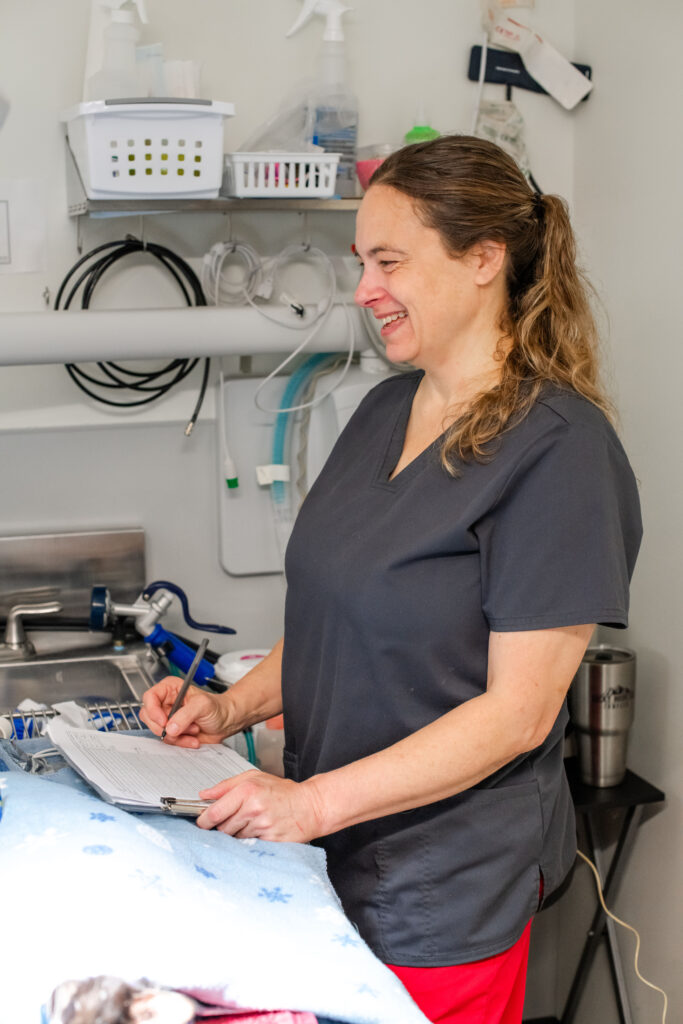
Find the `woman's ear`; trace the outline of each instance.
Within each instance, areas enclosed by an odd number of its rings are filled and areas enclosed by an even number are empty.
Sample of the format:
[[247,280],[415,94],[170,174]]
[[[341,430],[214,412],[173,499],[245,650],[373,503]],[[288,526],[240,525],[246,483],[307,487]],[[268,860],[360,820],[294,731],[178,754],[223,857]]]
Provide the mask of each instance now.
[[504,267],[507,251],[506,243],[490,240],[486,240],[473,248],[472,255],[475,260],[475,274],[474,279],[476,284],[486,285],[492,282]]

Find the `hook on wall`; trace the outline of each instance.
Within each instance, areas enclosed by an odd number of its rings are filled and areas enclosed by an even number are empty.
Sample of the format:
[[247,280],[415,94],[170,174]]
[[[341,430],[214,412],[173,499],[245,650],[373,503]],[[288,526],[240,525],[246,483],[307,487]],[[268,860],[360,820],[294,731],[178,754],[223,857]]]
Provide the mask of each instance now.
[[302,246],[307,253],[311,247],[310,232],[308,216],[308,211],[301,211],[300,215],[302,218]]

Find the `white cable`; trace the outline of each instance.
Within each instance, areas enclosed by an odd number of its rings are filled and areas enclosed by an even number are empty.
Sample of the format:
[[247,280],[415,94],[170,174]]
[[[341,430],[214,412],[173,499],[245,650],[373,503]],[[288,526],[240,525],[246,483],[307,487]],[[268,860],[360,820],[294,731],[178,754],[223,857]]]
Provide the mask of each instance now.
[[[285,408],[272,408],[262,405],[258,398],[263,388],[299,355],[315,336],[327,320],[335,303],[336,295],[336,275],[331,260],[323,251],[309,245],[289,245],[273,261],[274,269],[293,258],[304,254],[315,259],[322,264],[328,274],[330,289],[329,294],[319,305],[319,312],[312,329],[304,339],[259,385],[254,396],[254,403],[260,411],[273,414],[293,412],[319,404],[334,388],[338,387],[346,374],[351,363],[355,348],[355,333],[352,320],[349,314],[347,306],[343,303],[348,327],[348,356],[343,374],[331,389],[312,402]],[[261,307],[256,307],[262,313]]]
[[311,333],[286,359],[261,382],[254,395],[254,402],[259,410],[272,414],[289,413],[316,407],[326,399],[341,384],[348,372],[352,361],[355,349],[355,330],[349,313],[347,303],[342,304],[346,316],[348,331],[348,353],[344,368],[338,380],[325,392],[311,401],[288,407],[270,408],[262,405],[258,400],[259,393],[285,366],[301,352],[318,330],[324,321],[320,322]]
[[[252,296],[258,294],[262,278],[262,262],[257,252],[248,243],[230,241],[216,243],[204,257],[202,267],[202,284],[205,292],[216,306],[242,304],[249,300]],[[232,282],[227,280],[223,272],[226,261],[233,255],[238,256],[243,261],[245,276],[241,282]]]
[[[355,350],[355,330],[347,305],[343,303],[347,323],[348,355],[342,374],[332,387],[313,401],[288,408],[270,408],[261,404],[259,398],[261,390],[293,360],[310,343],[329,317],[336,300],[336,276],[332,262],[321,249],[300,243],[287,245],[275,258],[262,261],[254,249],[245,243],[230,241],[215,244],[204,257],[202,269],[202,282],[205,292],[212,298],[215,305],[231,304],[246,302],[267,320],[289,329],[310,331],[303,340],[259,385],[254,396],[254,403],[259,410],[271,414],[297,411],[319,405],[343,381],[351,364]],[[303,256],[312,259],[322,265],[328,278],[329,292],[318,304],[316,313],[311,321],[300,317],[286,321],[270,314],[253,300],[259,295],[265,297],[271,294],[275,275],[282,266]],[[239,255],[247,270],[246,282],[238,285],[224,281],[223,269],[226,259],[233,254]],[[224,461],[234,470],[225,435],[225,419],[223,414],[223,432]],[[223,379],[221,370],[220,388],[220,404],[223,411]],[[285,297],[291,309],[305,308]],[[237,479],[234,471],[231,477],[225,477]]]
[[[326,298],[319,303],[318,311],[314,320],[314,324],[327,315],[332,307],[336,293],[336,277],[333,266],[328,256],[321,249],[300,243],[286,246],[280,253],[271,260],[264,261],[262,266],[266,288],[269,284],[272,291],[272,280],[281,266],[301,256],[310,257],[322,264],[328,276],[330,290]],[[268,320],[282,326],[292,329],[305,330],[311,326],[310,322],[306,322],[298,318],[294,321],[284,321],[280,318],[268,314],[265,309],[254,302],[251,297],[247,296],[247,302]]]
[[577,850],[578,855],[587,863],[595,878],[600,903],[605,914],[619,925],[635,934],[636,938],[636,946],[634,958],[634,967],[636,975],[643,984],[660,993],[663,997],[664,1002],[662,1018],[662,1024],[666,1024],[666,1018],[668,1006],[668,998],[665,991],[642,976],[639,969],[638,961],[641,939],[638,932],[634,927],[615,916],[607,907],[604,900],[601,881],[597,868],[593,863],[581,850]]
[[481,50],[479,75],[477,92],[471,127],[471,134],[475,135],[481,104],[485,79],[488,43],[488,34],[485,32],[483,36]]
[[218,383],[219,391],[219,406],[218,415],[220,416],[221,426],[220,434],[222,463],[225,482],[229,489],[235,489],[238,485],[238,475],[235,464],[230,453],[227,437],[226,415],[225,402],[225,380],[222,367],[221,365],[219,372],[219,379]]

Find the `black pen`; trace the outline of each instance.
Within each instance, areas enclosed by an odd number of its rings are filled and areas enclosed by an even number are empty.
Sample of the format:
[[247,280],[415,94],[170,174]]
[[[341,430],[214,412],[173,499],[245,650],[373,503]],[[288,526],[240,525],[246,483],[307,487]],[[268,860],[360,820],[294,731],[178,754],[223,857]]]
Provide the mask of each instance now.
[[[209,640],[205,637],[201,642],[195,654],[194,658],[179,690],[168,716],[167,723],[176,712],[180,708],[202,658],[208,646]],[[166,735],[166,727],[164,727],[161,734],[162,741]]]

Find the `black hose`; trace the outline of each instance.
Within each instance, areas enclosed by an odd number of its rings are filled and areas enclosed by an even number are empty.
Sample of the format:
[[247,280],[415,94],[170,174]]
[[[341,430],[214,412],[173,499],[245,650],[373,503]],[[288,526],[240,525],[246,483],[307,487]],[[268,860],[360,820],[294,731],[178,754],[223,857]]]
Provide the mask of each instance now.
[[[207,302],[199,279],[188,263],[171,250],[156,243],[147,243],[128,235],[125,239],[99,245],[78,260],[67,273],[58,290],[54,305],[55,310],[68,309],[81,288],[81,309],[89,309],[94,291],[104,275],[123,258],[137,253],[148,253],[164,267],[176,282],[188,306],[206,306]],[[165,395],[192,372],[200,360],[196,358],[175,358],[159,369],[142,372],[111,362],[96,362],[100,377],[73,363],[65,363],[65,369],[78,388],[94,400],[111,407],[137,407],[145,405]],[[210,369],[210,357],[204,358],[204,367],[197,400],[185,430],[186,435],[190,434],[198,417],[207,391]],[[125,391],[127,396],[118,400],[102,392]],[[78,271],[89,263],[75,281],[71,283]],[[70,289],[62,306],[66,288]]]

